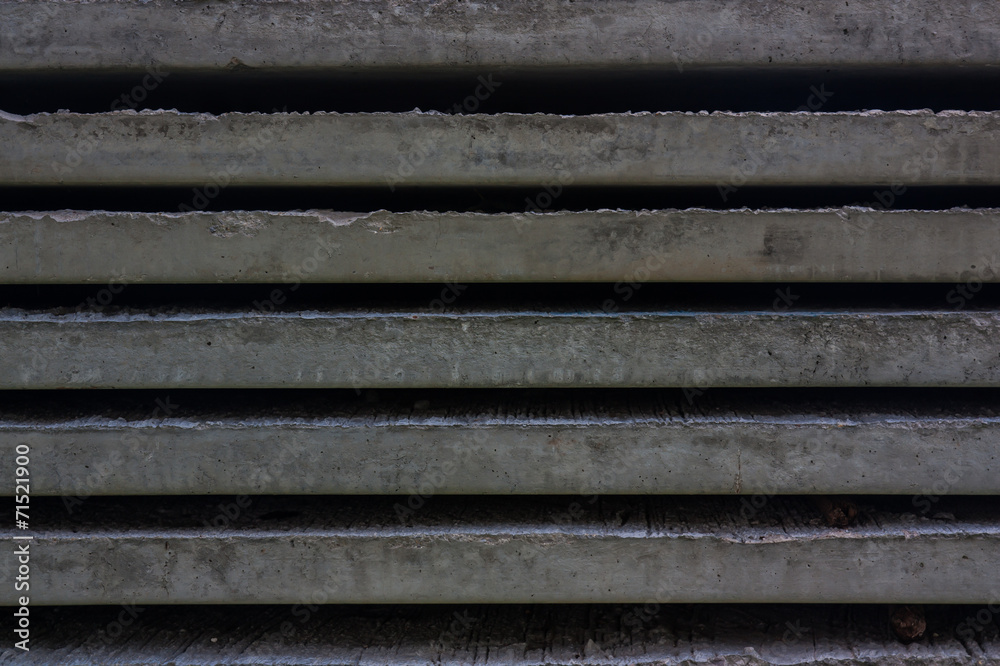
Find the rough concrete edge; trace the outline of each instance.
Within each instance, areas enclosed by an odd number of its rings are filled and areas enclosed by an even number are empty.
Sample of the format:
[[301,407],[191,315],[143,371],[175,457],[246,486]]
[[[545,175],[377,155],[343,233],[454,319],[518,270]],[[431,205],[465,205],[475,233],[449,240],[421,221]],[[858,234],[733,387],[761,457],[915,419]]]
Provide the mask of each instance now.
[[[146,539],[159,542],[164,538],[194,541],[234,540],[287,539],[291,528],[298,538],[378,540],[395,538],[432,539],[441,542],[499,545],[512,539],[526,537],[535,543],[556,537],[577,539],[582,543],[607,539],[654,540],[710,540],[725,544],[749,545],[833,541],[868,542],[873,539],[901,541],[911,544],[917,539],[938,541],[977,538],[993,540],[1000,546],[1000,522],[963,521],[942,513],[940,518],[916,518],[914,514],[896,514],[893,521],[870,525],[843,528],[818,525],[732,525],[721,528],[707,523],[672,522],[660,527],[633,525],[614,526],[598,520],[574,524],[557,521],[522,524],[516,512],[509,515],[491,517],[488,522],[475,522],[475,515],[458,524],[399,524],[395,516],[387,517],[385,523],[358,527],[321,525],[286,525],[282,527],[245,527],[233,529],[193,523],[199,516],[193,516],[191,525],[165,527],[160,525],[120,528],[113,525],[42,528],[34,531],[35,539],[53,539],[77,542],[93,539],[108,540]],[[0,538],[9,539],[18,531],[5,527],[0,532]]]
[[16,324],[67,323],[92,324],[152,322],[166,324],[206,321],[228,321],[245,322],[267,320],[386,320],[393,319],[412,321],[416,318],[426,321],[437,321],[481,319],[497,321],[514,319],[571,320],[589,321],[609,319],[614,320],[698,320],[704,318],[740,320],[791,319],[811,320],[825,318],[854,320],[891,319],[952,320],[952,324],[965,322],[975,326],[993,324],[1000,325],[1000,309],[982,310],[951,310],[874,308],[865,310],[820,308],[778,312],[762,307],[757,310],[725,310],[715,309],[693,310],[642,310],[623,312],[607,312],[596,307],[591,311],[555,311],[539,309],[475,310],[456,312],[440,312],[411,307],[389,310],[366,310],[359,308],[321,310],[313,309],[285,312],[262,312],[252,309],[219,311],[195,307],[180,311],[170,306],[157,306],[146,309],[126,308],[111,314],[98,311],[82,311],[75,308],[47,308],[39,311],[15,307],[0,307],[0,324]]
[[1000,416],[960,416],[922,415],[918,412],[906,415],[873,409],[831,416],[817,416],[803,411],[783,415],[761,414],[726,416],[704,415],[695,413],[671,417],[636,413],[626,416],[601,415],[517,417],[494,418],[482,413],[471,420],[463,416],[412,415],[389,420],[372,420],[366,417],[278,416],[256,418],[209,415],[203,418],[155,418],[132,419],[97,415],[63,419],[23,421],[9,420],[0,414],[0,433],[51,432],[57,435],[67,432],[118,432],[128,430],[148,430],[197,431],[212,430],[235,431],[265,428],[287,428],[299,430],[417,428],[472,430],[516,429],[522,427],[568,427],[588,429],[594,426],[612,427],[654,426],[658,428],[683,429],[694,426],[704,427],[735,426],[770,426],[846,428],[898,428],[908,431],[914,428],[977,428],[983,426],[1000,426]]
[[1000,214],[1000,207],[975,208],[966,206],[956,206],[946,209],[888,209],[857,205],[836,207],[800,208],[781,207],[712,209],[699,207],[677,208],[600,208],[579,210],[527,211],[489,213],[474,211],[416,209],[405,211],[392,211],[382,208],[364,212],[329,209],[298,209],[282,210],[260,209],[236,209],[221,211],[116,211],[101,209],[65,209],[10,211],[0,210],[0,226],[20,217],[40,221],[48,218],[56,222],[70,223],[83,221],[96,216],[119,217],[141,216],[166,219],[187,219],[200,217],[221,218],[251,215],[282,217],[317,218],[334,226],[344,226],[376,216],[413,217],[413,216],[482,218],[486,219],[574,217],[597,214],[617,214],[623,217],[688,214],[741,217],[749,216],[783,214],[791,215],[840,214],[853,212],[884,217],[905,217],[913,215],[943,215],[972,214],[982,217]]
[[970,117],[1000,118],[1000,110],[989,111],[969,110],[944,110],[936,112],[929,108],[902,110],[869,110],[824,112],[802,111],[747,111],[743,112],[723,111],[657,111],[623,112],[575,115],[536,113],[454,114],[416,109],[404,112],[342,112],[328,111],[306,112],[226,112],[219,115],[201,112],[182,112],[175,109],[164,109],[135,111],[131,109],[90,113],[84,113],[62,110],[55,112],[40,112],[22,116],[0,110],[0,120],[17,123],[34,122],[40,119],[74,117],[86,118],[109,117],[142,117],[157,118],[172,117],[207,121],[236,118],[285,118],[319,116],[350,117],[457,118],[477,120],[490,119],[521,118],[559,119],[590,118],[611,119],[655,116],[664,117],[786,118],[791,117],[923,117],[959,118]]

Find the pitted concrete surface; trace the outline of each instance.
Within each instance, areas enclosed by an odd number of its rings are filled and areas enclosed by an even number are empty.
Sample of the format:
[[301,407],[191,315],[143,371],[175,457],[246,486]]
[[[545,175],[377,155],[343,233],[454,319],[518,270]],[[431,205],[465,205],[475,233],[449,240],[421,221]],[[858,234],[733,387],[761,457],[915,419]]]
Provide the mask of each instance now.
[[156,62],[170,70],[190,69],[291,68],[298,69],[447,68],[464,66],[491,69],[519,67],[626,66],[683,69],[710,66],[745,66],[996,65],[1000,60],[1000,9],[991,3],[961,0],[943,4],[926,0],[887,3],[870,0],[819,0],[806,4],[792,1],[722,0],[707,5],[699,0],[604,2],[597,0],[541,0],[474,3],[389,0],[297,2],[260,0],[221,4],[115,0],[82,1],[6,0],[2,4],[0,70],[29,71],[48,69],[139,69]]
[[447,115],[430,113],[198,114],[158,111],[91,114],[56,113],[21,116],[0,113],[0,181],[7,185],[127,185],[192,186],[192,198],[180,210],[203,209],[221,189],[231,185],[452,186],[492,185],[549,188],[577,185],[700,185],[721,187],[815,185],[1000,185],[1000,112],[919,111],[814,113],[654,113],[563,116],[541,114]]
[[923,211],[847,207],[817,210],[612,210],[527,214],[495,214],[382,211],[359,213],[314,210],[301,212],[236,211],[216,213],[149,213],[64,210],[0,214],[0,282],[12,283],[365,282],[519,282],[752,281],[963,282],[971,278],[984,282],[1000,282],[1000,211],[993,209]]
[[97,388],[493,388],[548,387],[981,386],[1000,386],[1000,313],[991,310],[728,312],[706,311],[671,312],[539,311],[480,310],[438,313],[430,303],[426,308],[331,312],[305,311],[263,314],[257,310],[215,311],[167,309],[118,313],[0,310],[0,389]]
[[0,651],[0,663],[87,666],[92,664],[214,666],[381,666],[387,663],[542,666],[748,666],[808,664],[847,666],[905,664],[912,666],[995,666],[1000,663],[1000,643],[996,623],[978,624],[976,614],[989,613],[994,606],[939,606],[927,608],[927,631],[923,639],[904,645],[890,632],[887,606],[717,605],[674,606],[657,604],[599,605],[324,606],[305,604],[296,606],[226,607],[135,607],[32,609],[39,631],[29,653],[16,654],[9,648]]
[[[67,509],[64,499],[35,500],[32,506],[32,604],[395,603],[802,603],[822,599],[827,603],[993,603],[998,597],[995,569],[1000,536],[998,507],[959,498],[939,498],[932,511],[921,515],[911,499],[862,501],[857,524],[847,528],[826,527],[821,514],[807,498],[760,497],[746,498],[607,497],[447,498],[428,496],[344,498],[242,497],[220,502],[218,498],[86,498]],[[13,564],[9,564],[0,585],[0,603],[14,603]],[[0,532],[8,540],[15,532],[12,527]]]
[[143,495],[370,494],[411,495],[432,489],[434,494],[728,494],[757,495],[807,493],[903,494],[915,496],[921,508],[931,509],[940,494],[1000,494],[1000,415],[995,391],[950,396],[942,391],[885,395],[767,392],[688,389],[684,391],[462,392],[462,396],[431,391],[379,394],[229,396],[175,391],[145,403],[120,400],[117,394],[23,397],[20,408],[12,398],[0,406],[0,475],[13,476],[17,445],[30,446],[32,493],[37,496]]

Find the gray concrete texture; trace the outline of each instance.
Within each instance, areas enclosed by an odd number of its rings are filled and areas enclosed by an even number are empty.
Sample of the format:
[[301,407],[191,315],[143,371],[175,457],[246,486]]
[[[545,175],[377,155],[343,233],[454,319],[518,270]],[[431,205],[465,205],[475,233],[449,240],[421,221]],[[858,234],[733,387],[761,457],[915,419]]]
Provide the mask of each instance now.
[[[432,498],[410,509],[410,501],[393,498],[236,498],[232,501],[91,498],[70,516],[59,501],[33,506],[34,539],[31,545],[32,605],[75,604],[463,603],[816,603],[991,603],[997,601],[996,554],[1000,544],[1000,519],[995,508],[960,500],[942,501],[933,516],[917,516],[907,501],[903,512],[864,506],[857,525],[847,528],[829,528],[809,502],[800,498],[769,498],[758,508],[734,498],[592,498]],[[17,596],[9,571],[0,581],[0,603],[12,604]],[[15,532],[8,527],[0,533],[8,540]]]
[[114,0],[85,1],[6,0],[0,4],[0,37],[6,46],[0,53],[0,70],[23,71],[81,69],[141,69],[156,61],[167,69],[290,68],[298,69],[445,68],[460,66],[487,68],[582,65],[670,67],[735,66],[996,65],[1000,60],[1000,7],[972,0],[895,2],[819,0],[806,4],[792,1],[722,0],[707,5],[699,0],[629,0],[625,2],[542,0],[478,3],[390,0],[294,2],[242,1],[235,8],[228,4]]
[[0,214],[0,282],[18,284],[46,283],[427,282],[705,281],[930,282],[1000,281],[1000,210],[897,211],[849,207],[817,210],[704,210],[600,211],[487,215],[451,212],[354,213],[316,210],[297,212],[237,211],[214,213],[152,213],[65,210]]
[[0,115],[0,181],[7,185],[192,185],[191,209],[205,207],[221,188],[232,185],[451,186],[493,185],[535,187],[581,185],[696,185],[734,187],[749,185],[1000,185],[1000,112],[879,111],[832,113],[655,113],[561,116],[540,114],[452,115],[425,113],[205,114],[130,111],[93,114]]
[[298,398],[275,405],[276,397],[244,405],[245,398],[232,397],[223,409],[206,404],[205,397],[173,393],[160,403],[178,414],[150,416],[150,406],[130,412],[114,408],[114,396],[101,393],[83,407],[64,397],[65,405],[45,416],[0,410],[0,474],[13,478],[17,446],[30,446],[32,490],[34,496],[329,494],[744,494],[922,494],[921,507],[929,511],[940,494],[1000,494],[1000,413],[991,397],[906,396],[890,403],[869,394],[838,403],[828,395],[791,401],[770,394],[757,397],[715,389],[665,395],[603,393],[599,396],[459,396],[432,394],[360,403],[318,397],[305,409]]
[[388,663],[501,666],[752,666],[819,663],[829,666],[870,666],[874,664],[906,664],[910,666],[1000,666],[1000,645],[994,624],[978,631],[977,613],[995,614],[997,606],[932,607],[927,610],[928,629],[924,639],[904,645],[889,631],[886,606],[754,606],[582,605],[532,605],[383,607],[303,606],[214,607],[132,607],[39,609],[33,619],[39,629],[28,654],[0,647],[0,664],[83,666],[94,664],[127,666],[381,666]]
[[611,387],[916,386],[1000,386],[1000,313],[992,311],[691,312],[515,311],[436,313],[430,308],[415,310],[262,313],[255,311],[210,312],[171,310],[112,314],[0,311],[0,389],[106,388],[426,388]]

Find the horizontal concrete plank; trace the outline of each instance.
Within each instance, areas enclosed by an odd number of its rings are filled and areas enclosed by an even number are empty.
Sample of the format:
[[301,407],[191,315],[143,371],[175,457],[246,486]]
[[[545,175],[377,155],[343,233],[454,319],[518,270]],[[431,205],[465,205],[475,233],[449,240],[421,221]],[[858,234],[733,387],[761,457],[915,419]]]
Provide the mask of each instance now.
[[38,283],[430,282],[663,281],[848,281],[869,282],[1000,281],[1000,210],[895,211],[848,207],[817,210],[711,210],[599,211],[493,215],[450,212],[289,212],[153,213],[96,211],[0,212],[0,282],[18,284]]
[[1000,418],[996,394],[951,396],[939,390],[925,397],[904,391],[892,402],[867,392],[851,397],[794,397],[717,389],[704,391],[682,392],[522,393],[496,392],[417,392],[409,396],[329,396],[241,395],[218,399],[203,393],[172,392],[126,407],[114,392],[52,397],[44,411],[12,409],[13,398],[0,405],[0,476],[14,477],[17,446],[30,447],[32,495],[311,494],[716,494],[841,493],[925,495],[918,503],[928,510],[940,494],[1000,494]]
[[[823,599],[825,603],[990,603],[999,597],[994,575],[1000,546],[1000,517],[995,509],[965,500],[940,501],[933,516],[917,516],[908,498],[899,500],[902,512],[863,504],[856,526],[830,529],[807,500],[763,497],[759,504],[737,499],[648,497],[644,498],[416,498],[236,498],[232,501],[89,498],[69,515],[59,499],[32,504],[32,604],[393,603],[606,603],[672,602],[799,603]],[[0,603],[13,604],[12,561],[0,587]],[[25,532],[8,528],[0,532],[5,539]]]
[[537,605],[375,606],[132,607],[32,609],[32,649],[27,654],[8,646],[0,649],[0,663],[76,666],[115,664],[141,666],[171,663],[189,666],[376,666],[425,663],[460,664],[638,666],[732,666],[821,663],[831,666],[874,666],[904,663],[916,666],[1000,665],[1000,646],[994,624],[982,630],[974,618],[985,606],[943,606],[927,608],[925,638],[905,645],[890,633],[887,606],[793,605]]
[[0,115],[0,185],[192,185],[191,201],[180,210],[202,209],[228,185],[455,186],[538,186],[540,194],[567,185],[717,185],[725,192],[746,185],[1000,185],[1000,113],[991,112],[725,113],[659,113],[562,116],[540,114],[450,115],[424,113],[320,114],[224,114],[220,116],[161,111],[90,114]]
[[223,5],[190,5],[161,0],[139,3],[116,0],[59,2],[5,0],[0,6],[4,47],[0,57],[0,71],[54,69],[139,69],[157,62],[165,69],[290,68],[348,69],[469,66],[478,68],[627,65],[681,69],[704,66],[881,65],[995,65],[1000,59],[1000,10],[991,4],[957,0],[945,6],[926,0],[888,5],[870,0],[817,0],[806,6],[787,0],[762,4],[753,0],[726,0],[719,2],[634,0],[629,2],[536,0],[502,3],[345,2],[329,0],[304,4],[261,0],[241,2],[238,13]]
[[442,388],[739,386],[1000,386],[1000,313],[995,311],[725,312],[482,311],[438,314],[429,306],[420,310],[319,312],[307,311],[262,314],[256,311],[209,312],[193,310],[127,311],[118,314],[0,311],[0,388]]

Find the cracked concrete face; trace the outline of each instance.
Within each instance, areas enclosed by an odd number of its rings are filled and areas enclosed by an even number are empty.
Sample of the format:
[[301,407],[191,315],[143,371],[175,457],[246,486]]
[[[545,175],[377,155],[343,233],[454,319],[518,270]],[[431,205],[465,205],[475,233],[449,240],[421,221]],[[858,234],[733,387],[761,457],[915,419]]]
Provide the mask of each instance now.
[[456,116],[429,113],[193,114],[167,111],[129,112],[93,114],[58,113],[0,117],[0,140],[6,147],[0,159],[0,180],[11,185],[171,185],[197,188],[185,210],[199,210],[228,185],[453,186],[695,185],[719,187],[817,185],[1000,185],[1000,112],[914,111],[827,113],[653,113],[574,116],[504,114]]
[[1000,211],[993,209],[930,211],[848,208],[812,210],[613,210],[528,214],[496,214],[376,211],[371,213],[234,211],[214,213],[155,213],[88,211],[0,213],[0,282],[19,284],[44,283],[120,283],[523,282],[770,281],[931,282],[1000,281],[1000,256],[990,249],[1000,247]]
[[1000,9],[995,4],[961,0],[943,4],[926,0],[891,2],[816,0],[807,4],[795,1],[721,0],[708,6],[698,0],[632,0],[621,2],[538,0],[498,2],[418,2],[414,0],[279,2],[263,0],[216,4],[106,0],[77,2],[5,1],[0,6],[4,21],[0,34],[7,45],[0,54],[0,70],[87,69],[143,69],[154,61],[169,69],[225,70],[230,69],[363,70],[403,68],[617,66],[686,68],[732,66],[996,65],[1000,58]]

